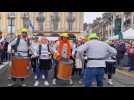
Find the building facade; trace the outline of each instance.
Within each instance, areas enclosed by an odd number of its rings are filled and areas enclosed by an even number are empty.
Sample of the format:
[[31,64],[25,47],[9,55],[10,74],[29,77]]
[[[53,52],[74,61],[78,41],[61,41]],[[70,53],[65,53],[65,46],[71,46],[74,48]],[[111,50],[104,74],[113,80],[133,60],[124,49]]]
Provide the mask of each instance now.
[[67,32],[75,33],[79,33],[83,31],[84,12],[0,12],[0,31],[4,33],[4,35],[11,33],[17,34],[16,33],[20,32],[20,29],[26,27],[24,28],[28,28],[30,32],[41,32],[45,34],[49,34],[54,32],[58,33]]

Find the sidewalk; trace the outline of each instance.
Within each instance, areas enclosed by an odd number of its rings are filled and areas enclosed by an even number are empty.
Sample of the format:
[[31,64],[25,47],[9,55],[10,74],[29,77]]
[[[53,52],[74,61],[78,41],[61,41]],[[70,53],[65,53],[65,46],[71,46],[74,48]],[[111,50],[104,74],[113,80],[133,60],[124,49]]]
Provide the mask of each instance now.
[[122,69],[117,69],[116,71],[121,74],[125,75],[129,77],[134,78],[134,71],[130,72],[129,73],[128,68],[124,68]]

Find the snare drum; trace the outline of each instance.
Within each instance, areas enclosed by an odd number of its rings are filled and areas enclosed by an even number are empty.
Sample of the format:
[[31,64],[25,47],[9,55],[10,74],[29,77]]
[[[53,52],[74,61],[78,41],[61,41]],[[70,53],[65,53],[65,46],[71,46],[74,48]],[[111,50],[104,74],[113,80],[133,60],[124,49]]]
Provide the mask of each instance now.
[[72,75],[72,64],[73,64],[72,60],[68,60],[70,61],[60,61],[58,65],[58,72],[57,77],[62,80],[70,80]]
[[13,55],[12,60],[10,71],[11,76],[17,78],[25,78],[29,76],[30,74],[29,70],[30,60],[28,57],[20,57],[14,56]]

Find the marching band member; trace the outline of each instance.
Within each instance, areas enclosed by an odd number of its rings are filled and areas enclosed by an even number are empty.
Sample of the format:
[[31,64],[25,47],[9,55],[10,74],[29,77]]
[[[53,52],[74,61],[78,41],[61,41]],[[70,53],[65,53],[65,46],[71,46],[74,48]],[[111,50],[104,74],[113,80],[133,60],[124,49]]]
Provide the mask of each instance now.
[[52,64],[51,57],[51,51],[49,47],[49,41],[44,37],[42,37],[41,40],[41,44],[39,46],[39,71],[37,80],[35,82],[34,86],[38,86],[39,85],[40,75],[42,75],[42,79],[45,79],[44,84],[45,86],[49,86],[48,77],[48,73],[51,68]]
[[112,56],[116,55],[117,52],[116,49],[115,49],[107,44],[99,40],[99,38],[96,33],[91,33],[89,37],[90,39],[91,40],[78,48],[78,53],[81,55],[83,55],[84,51],[86,51],[87,61],[86,68],[84,69],[84,73],[83,80],[85,87],[89,87],[92,86],[92,82],[93,82],[95,78],[97,82],[97,87],[103,87],[104,71],[104,69],[106,66],[105,62],[106,58],[110,55],[114,55]]
[[[28,30],[24,28],[24,29],[21,30],[21,33],[20,37],[15,40],[10,44],[12,48],[13,50],[14,48],[14,56],[12,56],[11,66],[10,71],[11,76],[13,81],[16,82],[17,79],[20,79],[21,81],[21,85],[24,86],[25,86],[24,81],[24,79],[30,75],[28,68],[29,70],[29,63],[30,63],[28,55],[30,42],[27,36],[28,36],[27,31],[28,33]],[[9,84],[10,87],[12,84]]]
[[63,33],[62,32],[61,37],[59,41],[57,52],[57,56],[58,66],[58,71],[57,75],[58,79],[65,80],[69,80],[69,83],[72,84],[72,78],[71,80],[72,72],[72,64],[73,64],[71,59],[72,55],[72,45],[69,39],[68,38],[68,33]]

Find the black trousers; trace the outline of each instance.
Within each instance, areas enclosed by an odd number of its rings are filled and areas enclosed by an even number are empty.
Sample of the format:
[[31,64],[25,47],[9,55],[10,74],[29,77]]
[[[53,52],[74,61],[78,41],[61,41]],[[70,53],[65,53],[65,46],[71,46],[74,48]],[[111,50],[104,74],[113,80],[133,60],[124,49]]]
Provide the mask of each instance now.
[[76,75],[75,74],[79,76],[81,76],[82,70],[83,69],[78,68],[74,68],[72,71],[72,75]]
[[4,54],[3,50],[0,50],[0,62],[3,62],[3,54]]
[[112,75],[110,74],[108,74],[108,79],[112,79]]
[[33,69],[33,72],[36,73],[36,69],[38,62],[38,58],[31,58],[31,65]]
[[55,62],[56,63],[54,69],[54,78],[58,79],[57,78],[58,65],[58,61],[56,59]]
[[7,61],[8,59],[8,55],[7,51],[3,51],[2,55],[2,59],[3,61]]

